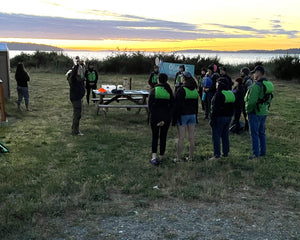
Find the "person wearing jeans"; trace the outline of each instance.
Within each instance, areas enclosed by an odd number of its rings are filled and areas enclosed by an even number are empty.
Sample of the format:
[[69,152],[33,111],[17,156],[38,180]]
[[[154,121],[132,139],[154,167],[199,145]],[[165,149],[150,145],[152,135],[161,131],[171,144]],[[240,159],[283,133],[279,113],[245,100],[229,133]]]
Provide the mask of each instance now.
[[252,155],[250,155],[249,159],[255,158],[257,157],[266,155],[266,145],[265,124],[268,113],[269,106],[272,98],[271,96],[266,95],[264,88],[264,82],[269,82],[264,76],[265,70],[261,65],[257,65],[252,73],[254,73],[254,78],[255,82],[248,91],[245,97],[245,108],[248,115],[249,126],[250,130],[250,134],[252,145]]
[[30,80],[30,78],[27,72],[24,67],[23,63],[18,63],[15,75],[15,78],[17,82],[17,88],[18,98],[17,103],[19,111],[21,109],[20,106],[23,98],[24,98],[26,109],[28,112],[29,110],[29,98],[28,83]]
[[230,149],[229,144],[229,128],[231,120],[233,113],[233,105],[235,101],[235,97],[232,91],[228,90],[228,82],[226,78],[222,77],[217,80],[216,87],[217,91],[212,100],[212,105],[211,118],[210,125],[212,129],[212,136],[214,156],[208,160],[212,161],[216,160],[221,157],[220,144],[222,138],[222,147],[223,157],[227,157]]

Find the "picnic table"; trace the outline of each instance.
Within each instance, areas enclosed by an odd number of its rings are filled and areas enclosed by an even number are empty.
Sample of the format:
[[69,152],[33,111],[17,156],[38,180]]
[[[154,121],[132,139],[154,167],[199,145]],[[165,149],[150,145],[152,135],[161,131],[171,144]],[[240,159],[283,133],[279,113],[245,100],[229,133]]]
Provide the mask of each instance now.
[[[127,110],[131,110],[131,108],[137,108],[139,113],[142,108],[146,109],[146,110],[148,114],[148,109],[147,98],[149,94],[149,92],[145,90],[125,90],[120,93],[105,92],[101,92],[97,90],[93,90],[94,93],[99,96],[97,110],[97,116],[99,113],[100,109],[103,109],[106,116],[107,109],[110,108],[126,108]],[[128,101],[132,103],[134,104],[118,104],[123,101]],[[110,104],[112,103],[119,103],[117,104]]]

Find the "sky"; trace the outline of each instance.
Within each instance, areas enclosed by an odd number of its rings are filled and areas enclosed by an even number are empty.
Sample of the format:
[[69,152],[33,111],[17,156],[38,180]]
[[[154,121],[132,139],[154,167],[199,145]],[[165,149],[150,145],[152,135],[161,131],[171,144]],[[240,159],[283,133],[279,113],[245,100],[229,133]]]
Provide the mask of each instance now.
[[0,41],[11,42],[26,42],[51,45],[67,49],[88,50],[171,51],[191,49],[222,50],[231,51],[257,49],[266,50],[300,48],[300,0],[216,0],[212,1],[194,0],[177,1],[161,0],[144,1],[140,0],[107,0],[103,1],[89,0],[9,0],[0,3]]

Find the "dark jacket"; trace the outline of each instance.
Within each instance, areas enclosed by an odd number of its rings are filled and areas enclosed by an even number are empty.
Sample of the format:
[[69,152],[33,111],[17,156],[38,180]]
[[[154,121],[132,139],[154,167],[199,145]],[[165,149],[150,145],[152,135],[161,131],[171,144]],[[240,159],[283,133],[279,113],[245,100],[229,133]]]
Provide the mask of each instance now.
[[[98,80],[98,75],[97,71],[88,69],[88,70],[85,71],[85,77],[87,85],[96,85]],[[94,73],[95,77],[95,80],[93,81],[89,81],[92,80],[88,77],[92,74]]]
[[[181,86],[182,84],[182,80],[181,75],[182,77],[182,71],[181,73],[180,71],[176,73],[174,81],[174,85],[177,87]],[[180,79],[176,79],[179,78],[180,77]]]
[[[182,115],[187,115],[196,114],[197,117],[198,111],[198,99],[199,99],[197,90],[196,85],[197,84],[193,85],[184,84],[180,87],[179,87],[175,94],[175,106],[174,108],[173,123],[171,124],[175,125],[178,120],[180,121]],[[197,98],[186,98],[186,92],[185,87],[189,90],[196,90],[197,94]]]
[[[151,116],[151,123],[155,124],[160,122],[161,121],[167,122],[171,122],[173,108],[174,106],[174,98],[172,90],[169,85],[170,84],[157,84],[154,89],[151,90],[149,97],[148,103],[149,109]],[[170,94],[170,98],[168,99],[159,98],[157,93],[156,92],[157,87],[162,87]]]
[[232,90],[233,82],[231,78],[231,77],[226,74],[225,75],[221,75],[221,77],[225,78],[227,81],[227,90]]
[[223,85],[219,85],[219,87],[212,100],[211,119],[214,120],[218,117],[224,117],[233,116],[233,113],[234,103],[225,103],[225,97],[223,93],[222,92],[223,90],[227,90],[227,86]]
[[78,76],[78,71],[79,65],[75,65],[72,69],[70,85],[70,99],[72,102],[75,101],[82,99],[85,93],[84,80],[79,74]]
[[221,76],[217,73],[213,73],[211,77],[212,81],[212,85],[210,89],[209,88],[209,92],[212,92],[214,94],[216,91],[216,83],[217,81],[220,77]]
[[15,78],[17,82],[17,86],[22,87],[28,87],[28,81],[30,81],[30,78],[27,72],[25,71],[22,72],[17,74],[16,72],[15,77]]
[[149,86],[150,84],[151,89],[154,88],[155,85],[158,84],[158,79],[157,81],[159,73],[152,72],[150,75],[148,82]]
[[235,95],[236,99],[234,106],[236,108],[242,108],[245,103],[244,100],[245,92],[245,88],[243,84],[239,84],[235,87],[234,87],[233,91]]

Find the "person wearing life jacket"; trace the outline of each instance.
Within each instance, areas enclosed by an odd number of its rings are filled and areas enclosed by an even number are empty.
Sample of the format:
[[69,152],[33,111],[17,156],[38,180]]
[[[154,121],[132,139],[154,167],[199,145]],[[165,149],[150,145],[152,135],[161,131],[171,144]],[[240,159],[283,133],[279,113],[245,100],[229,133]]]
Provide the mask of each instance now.
[[151,73],[149,78],[148,83],[150,87],[150,89],[153,89],[154,88],[157,83],[158,85],[158,82],[159,68],[156,64],[154,67],[154,71]]
[[[174,104],[174,98],[172,90],[170,86],[167,82],[169,77],[163,73],[158,74],[158,84],[154,86],[150,93],[149,98],[148,104],[151,118],[152,140],[152,158],[149,162],[154,165],[158,165],[162,162],[165,152],[167,135],[170,124],[171,123],[172,111]],[[158,159],[157,155],[158,141],[160,138],[160,155]]]
[[203,86],[202,84],[207,72],[206,68],[202,68],[201,71],[201,73],[198,79],[198,93],[200,98],[201,106],[202,111],[205,111],[203,96]]
[[221,157],[221,152],[220,148],[221,144],[220,141],[222,138],[222,147],[223,157],[228,157],[229,152],[230,148],[229,143],[229,128],[231,120],[233,114],[233,110],[235,99],[235,97],[232,91],[228,90],[228,83],[226,78],[220,77],[217,82],[216,87],[217,91],[212,100],[211,109],[211,118],[210,125],[212,129],[212,137],[214,153],[213,157],[208,160],[212,161],[216,160]]
[[71,76],[69,84],[70,84],[70,99],[72,103],[73,109],[73,116],[72,131],[72,135],[77,135],[81,136],[83,135],[79,130],[79,123],[81,118],[82,108],[82,97],[83,99],[85,93],[84,80],[83,68],[81,64],[80,63],[80,59],[77,55],[75,64],[72,69]]
[[252,155],[250,155],[249,160],[257,157],[266,155],[266,145],[265,124],[268,113],[269,107],[273,96],[272,93],[274,91],[274,87],[272,83],[266,79],[264,75],[265,71],[262,66],[258,65],[253,71],[255,83],[251,87],[246,94],[245,99],[245,104],[246,112],[248,116],[250,130],[250,134],[252,145]]
[[[250,75],[250,69],[247,67],[243,67],[240,72],[240,76],[244,79],[243,80],[242,84],[244,88],[244,93],[247,94],[245,93],[249,90],[253,83],[253,81]],[[245,107],[245,104],[243,104],[243,114],[245,122],[245,125],[244,130],[246,131],[250,130],[249,129],[248,119]]]
[[[86,87],[87,92],[86,97],[87,102],[89,105],[90,94],[91,90],[96,90],[97,88],[98,74],[96,70],[94,70],[94,65],[91,61],[88,65],[88,69],[85,71]],[[96,98],[96,94],[92,91],[92,97],[95,98]]]
[[176,92],[183,83],[182,79],[183,77],[182,75],[185,70],[185,66],[184,65],[180,65],[179,67],[179,71],[176,73],[174,81],[175,89],[175,94]]
[[177,125],[178,133],[177,156],[174,160],[174,162],[180,162],[183,158],[182,154],[183,152],[183,145],[186,131],[188,132],[189,148],[189,157],[185,160],[192,160],[194,156],[195,145],[195,141],[194,137],[196,122],[197,124],[198,104],[198,99],[199,97],[197,89],[197,84],[190,72],[183,72],[183,85],[176,90],[175,99],[175,105],[173,119],[172,124],[173,126]]

